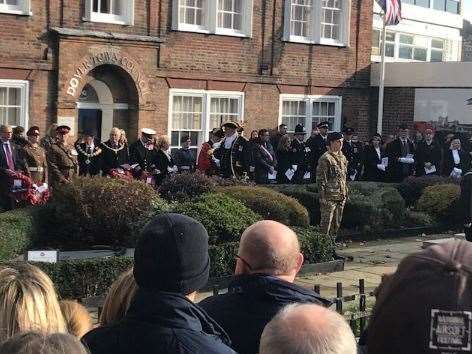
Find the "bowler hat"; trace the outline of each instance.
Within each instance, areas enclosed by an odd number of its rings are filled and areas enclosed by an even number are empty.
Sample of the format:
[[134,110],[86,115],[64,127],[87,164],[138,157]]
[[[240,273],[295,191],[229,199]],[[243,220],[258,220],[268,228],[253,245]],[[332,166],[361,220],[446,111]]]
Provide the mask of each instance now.
[[139,287],[146,290],[174,292],[187,295],[203,287],[208,282],[210,263],[208,251],[208,233],[201,223],[187,216],[173,213],[165,213],[157,216],[147,224],[141,233],[136,246],[134,256],[134,277]]
[[304,126],[300,124],[297,124],[295,127],[295,129],[294,134],[297,135],[302,134],[306,134],[306,131]]

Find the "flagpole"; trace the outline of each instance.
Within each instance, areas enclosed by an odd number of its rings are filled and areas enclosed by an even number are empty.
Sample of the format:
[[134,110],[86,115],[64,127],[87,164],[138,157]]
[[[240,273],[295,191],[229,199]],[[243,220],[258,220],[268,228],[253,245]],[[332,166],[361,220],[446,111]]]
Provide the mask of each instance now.
[[383,16],[383,25],[381,45],[381,62],[380,75],[379,84],[378,107],[377,133],[382,135],[383,108],[384,104],[384,92],[385,70],[385,58],[386,38],[386,34],[385,13]]

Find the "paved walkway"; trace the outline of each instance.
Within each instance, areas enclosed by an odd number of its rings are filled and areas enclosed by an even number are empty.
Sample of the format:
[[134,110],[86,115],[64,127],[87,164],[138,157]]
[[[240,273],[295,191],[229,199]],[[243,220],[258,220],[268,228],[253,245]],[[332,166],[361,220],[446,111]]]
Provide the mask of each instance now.
[[365,242],[358,242],[347,244],[340,247],[338,253],[344,256],[350,256],[354,260],[346,262],[344,271],[327,274],[302,274],[296,279],[296,283],[309,288],[313,288],[315,284],[320,285],[321,294],[328,297],[335,297],[336,293],[336,283],[341,282],[343,286],[344,295],[358,293],[358,287],[359,279],[365,279],[365,292],[369,292],[377,287],[383,274],[394,272],[402,259],[409,254],[420,250],[424,242],[430,240],[436,240],[453,237],[462,238],[464,235],[442,234],[436,235],[420,236],[397,239],[393,239]]

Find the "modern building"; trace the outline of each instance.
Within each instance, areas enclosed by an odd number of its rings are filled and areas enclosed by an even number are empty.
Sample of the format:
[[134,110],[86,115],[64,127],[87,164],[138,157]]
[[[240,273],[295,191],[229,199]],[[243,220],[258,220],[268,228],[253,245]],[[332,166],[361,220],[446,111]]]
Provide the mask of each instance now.
[[371,14],[372,0],[92,0],[0,0],[0,26],[2,30],[0,45],[0,123],[26,126],[39,125],[43,132],[53,122],[71,125],[75,134],[92,129],[104,141],[113,125],[127,130],[130,140],[135,140],[141,127],[151,127],[170,138],[172,147],[177,147],[182,136],[189,135],[195,147],[206,139],[210,130],[228,119],[243,122],[247,135],[252,129],[272,128],[284,121],[292,131],[297,123],[304,124],[308,130],[321,120],[329,120],[332,129],[340,129],[343,124],[350,124],[366,137],[369,125],[370,55],[372,28]]
[[[461,0],[402,0],[402,21],[397,26],[388,26],[386,34],[386,48],[385,53],[387,62],[434,62],[461,61],[463,17],[461,11]],[[383,26],[380,6],[375,1],[374,6],[372,44],[372,62],[380,62],[381,35]]]
[[468,61],[468,62],[472,61],[472,24],[470,19],[465,19],[464,22],[463,30],[462,34],[463,38],[462,57],[462,61]]

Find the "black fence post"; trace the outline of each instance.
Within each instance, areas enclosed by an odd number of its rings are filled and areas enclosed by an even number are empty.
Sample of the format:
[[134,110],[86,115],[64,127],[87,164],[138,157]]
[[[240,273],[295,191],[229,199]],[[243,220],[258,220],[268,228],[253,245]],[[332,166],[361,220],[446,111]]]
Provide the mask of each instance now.
[[336,310],[339,314],[343,314],[343,298],[342,300],[343,294],[342,283],[338,282],[336,285],[336,293],[337,291],[336,300]]
[[321,291],[320,286],[319,284],[315,284],[314,287],[314,292],[320,295],[321,295]]
[[366,321],[365,313],[366,309],[366,305],[365,284],[365,280],[363,279],[359,279],[359,310],[362,314],[360,320],[360,332],[361,332],[365,329]]
[[217,296],[219,293],[219,289],[218,285],[214,284],[216,285],[213,285],[213,296]]

